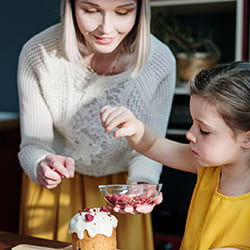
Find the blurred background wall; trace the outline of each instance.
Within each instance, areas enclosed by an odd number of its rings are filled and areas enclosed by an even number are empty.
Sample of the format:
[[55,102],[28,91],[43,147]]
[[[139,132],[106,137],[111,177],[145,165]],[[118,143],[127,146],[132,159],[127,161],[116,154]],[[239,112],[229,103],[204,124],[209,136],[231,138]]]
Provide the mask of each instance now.
[[1,4],[0,27],[1,36],[0,43],[1,66],[0,69],[1,80],[0,87],[0,112],[6,111],[11,112],[18,112],[19,110],[18,106],[17,83],[17,70],[18,56],[24,43],[35,34],[41,31],[52,24],[59,22],[60,18],[60,0],[14,0],[10,1],[2,1]]

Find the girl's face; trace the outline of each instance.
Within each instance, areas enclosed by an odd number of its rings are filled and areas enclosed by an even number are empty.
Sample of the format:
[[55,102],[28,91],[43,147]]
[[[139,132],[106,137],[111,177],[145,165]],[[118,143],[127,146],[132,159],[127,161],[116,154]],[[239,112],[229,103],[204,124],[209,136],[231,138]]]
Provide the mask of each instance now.
[[137,10],[137,0],[75,0],[75,13],[77,24],[85,40],[87,48],[91,51],[98,53],[110,53],[115,50],[132,29],[135,23]]
[[189,141],[190,139],[190,148],[198,162],[202,166],[221,166],[232,165],[236,164],[238,159],[241,152],[241,145],[243,137],[243,132],[239,134],[235,137],[232,130],[225,122],[222,118],[217,111],[216,107],[208,103],[205,99],[201,97],[196,95],[192,95],[190,101],[190,110],[193,121],[193,125],[187,133],[186,136]]

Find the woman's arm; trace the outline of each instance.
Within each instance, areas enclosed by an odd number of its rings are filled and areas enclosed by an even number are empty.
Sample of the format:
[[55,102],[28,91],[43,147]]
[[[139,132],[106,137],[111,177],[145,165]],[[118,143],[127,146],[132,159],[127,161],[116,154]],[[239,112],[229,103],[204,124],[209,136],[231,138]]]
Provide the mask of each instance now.
[[39,88],[39,80],[34,68],[32,59],[29,55],[29,50],[26,45],[23,49],[19,57],[18,72],[18,89],[19,101],[20,117],[21,139],[20,151],[18,155],[21,166],[33,182],[38,183],[37,178],[37,164],[48,155],[55,153],[52,149],[53,129],[52,119],[46,106],[42,98]]
[[[20,116],[21,140],[20,151],[18,155],[21,166],[34,183],[39,183],[48,188],[53,187],[60,183],[62,176],[69,177],[73,176],[74,167],[72,164],[66,165],[64,169],[57,158],[53,160],[53,167],[50,159],[50,164],[43,164],[47,157],[52,158],[49,156],[55,154],[52,148],[54,138],[53,125],[53,121],[51,115],[43,97],[39,85],[39,78],[35,69],[36,61],[35,63],[36,57],[32,54],[30,56],[30,51],[26,44],[23,49],[19,57],[18,74],[18,87]],[[42,162],[43,167],[38,169]]]

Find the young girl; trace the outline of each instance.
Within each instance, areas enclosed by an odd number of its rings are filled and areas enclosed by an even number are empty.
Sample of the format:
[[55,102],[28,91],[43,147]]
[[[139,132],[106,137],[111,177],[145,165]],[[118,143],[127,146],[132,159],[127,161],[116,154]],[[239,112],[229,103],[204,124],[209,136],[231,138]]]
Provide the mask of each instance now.
[[234,62],[230,64],[218,66],[210,70],[204,70],[200,72],[190,86],[190,108],[193,124],[186,135],[191,143],[187,144],[179,143],[165,139],[157,135],[148,127],[135,117],[131,111],[124,107],[114,107],[106,106],[102,108],[101,113],[102,122],[108,134],[115,127],[119,128],[113,133],[115,137],[126,136],[129,144],[138,152],[156,161],[173,168],[198,174],[197,182],[192,198],[187,219],[185,232],[181,247],[182,250],[233,249],[250,249],[250,117],[250,62]]
[[[137,116],[161,135],[165,135],[175,87],[175,60],[169,48],[150,34],[150,7],[149,0],[61,0],[61,14],[62,22],[52,26],[31,38],[24,46],[20,54],[18,72],[18,82],[20,106],[21,138],[19,157],[20,163],[25,172],[23,177],[20,218],[20,233],[43,238],[65,241],[71,241],[71,236],[68,232],[69,221],[80,208],[99,207],[105,202],[98,188],[98,184],[149,182],[157,183],[163,166],[131,150],[125,138],[116,139],[103,133],[99,117],[99,109],[106,104],[117,106],[125,105],[135,112]],[[119,222],[118,231],[118,248],[126,250],[153,250],[153,239],[150,215],[131,216],[117,214]]]

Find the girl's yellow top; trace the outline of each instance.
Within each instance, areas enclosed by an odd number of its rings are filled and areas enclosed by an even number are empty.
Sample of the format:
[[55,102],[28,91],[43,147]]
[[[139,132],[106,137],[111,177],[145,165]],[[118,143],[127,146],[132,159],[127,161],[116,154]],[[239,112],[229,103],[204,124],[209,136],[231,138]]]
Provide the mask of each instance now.
[[199,172],[196,185],[194,191],[190,205],[183,240],[180,249],[183,250],[205,250],[217,248],[233,247],[246,250],[250,248],[250,193],[238,196],[231,197],[223,195],[217,192],[220,178],[220,167],[203,167]]

